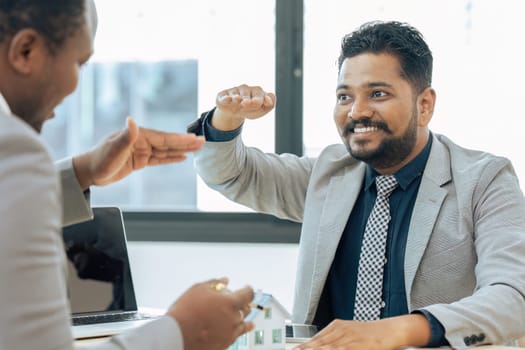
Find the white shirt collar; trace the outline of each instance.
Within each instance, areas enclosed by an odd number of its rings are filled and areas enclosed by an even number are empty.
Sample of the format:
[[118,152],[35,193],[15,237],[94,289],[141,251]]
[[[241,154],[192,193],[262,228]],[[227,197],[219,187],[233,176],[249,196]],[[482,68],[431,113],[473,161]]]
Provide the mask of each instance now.
[[1,93],[0,94],[0,112],[3,112],[4,114],[11,115],[12,113],[8,104],[7,103],[7,102]]

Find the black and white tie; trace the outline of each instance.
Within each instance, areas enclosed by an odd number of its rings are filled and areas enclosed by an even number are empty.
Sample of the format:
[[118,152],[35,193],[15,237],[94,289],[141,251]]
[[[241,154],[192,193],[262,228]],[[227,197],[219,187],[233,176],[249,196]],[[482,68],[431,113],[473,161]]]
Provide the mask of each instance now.
[[390,218],[389,196],[397,186],[397,181],[393,175],[376,177],[377,198],[366,225],[360,254],[354,311],[354,320],[363,321],[368,321],[380,319],[380,313],[383,306],[382,296],[383,278],[384,266],[386,262],[386,258],[385,254],[388,229]]

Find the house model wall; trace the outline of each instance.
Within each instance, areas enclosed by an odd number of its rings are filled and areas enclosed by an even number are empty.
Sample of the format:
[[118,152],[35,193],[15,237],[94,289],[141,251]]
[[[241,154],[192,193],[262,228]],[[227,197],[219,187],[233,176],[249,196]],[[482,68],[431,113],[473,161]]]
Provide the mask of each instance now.
[[292,317],[289,313],[272,295],[259,292],[255,294],[254,302],[255,306],[245,320],[254,322],[255,326],[254,330],[239,337],[236,341],[228,350],[285,350],[285,340],[286,336],[285,329],[285,322]]

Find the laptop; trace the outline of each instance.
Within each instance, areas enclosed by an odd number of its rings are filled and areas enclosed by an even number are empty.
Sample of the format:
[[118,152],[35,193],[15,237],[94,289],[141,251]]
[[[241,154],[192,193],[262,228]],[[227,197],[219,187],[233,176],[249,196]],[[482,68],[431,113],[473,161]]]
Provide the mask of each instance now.
[[131,328],[137,327],[160,316],[161,312],[155,313],[147,313],[139,311],[136,301],[127,246],[124,222],[121,210],[117,207],[93,207],[94,219],[89,221],[68,226],[63,228],[63,236],[68,264],[68,275],[67,286],[72,315],[72,328],[75,339],[109,336]]

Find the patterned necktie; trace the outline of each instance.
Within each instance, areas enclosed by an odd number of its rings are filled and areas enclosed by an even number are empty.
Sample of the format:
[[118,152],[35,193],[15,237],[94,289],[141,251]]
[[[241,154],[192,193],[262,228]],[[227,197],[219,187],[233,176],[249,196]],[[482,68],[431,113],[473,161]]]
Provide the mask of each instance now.
[[383,273],[386,260],[385,252],[388,229],[390,218],[390,208],[388,199],[393,190],[397,187],[397,182],[394,176],[376,176],[377,198],[367,222],[362,244],[359,261],[356,295],[354,307],[354,320],[361,321],[369,321],[379,319],[383,302],[382,301]]

